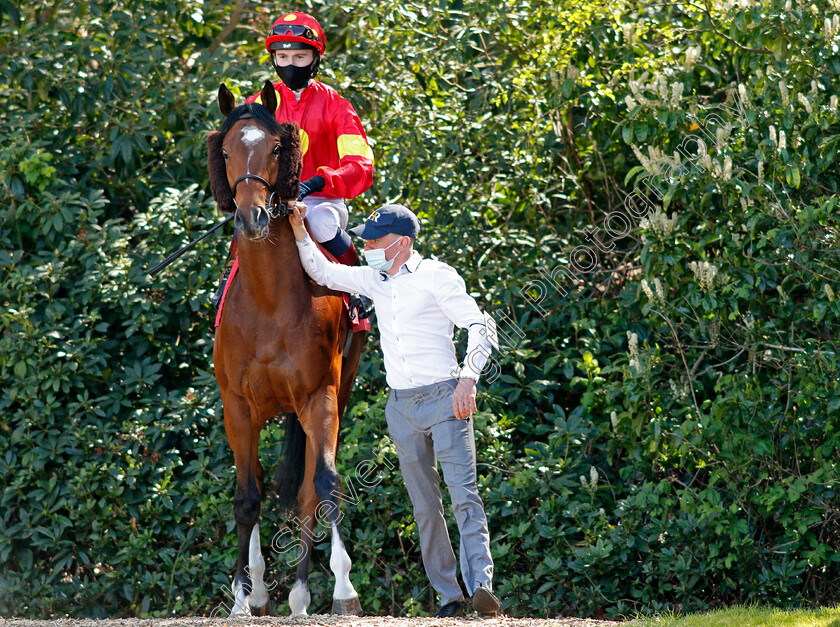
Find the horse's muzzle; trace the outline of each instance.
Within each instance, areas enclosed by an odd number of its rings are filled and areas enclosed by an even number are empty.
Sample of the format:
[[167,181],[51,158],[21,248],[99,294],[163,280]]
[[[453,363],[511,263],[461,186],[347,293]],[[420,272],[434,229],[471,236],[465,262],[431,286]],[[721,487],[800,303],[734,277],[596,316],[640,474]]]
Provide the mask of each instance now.
[[251,240],[260,240],[266,238],[269,233],[270,216],[268,210],[264,207],[253,207],[248,209],[238,208],[234,219],[235,227],[242,235]]

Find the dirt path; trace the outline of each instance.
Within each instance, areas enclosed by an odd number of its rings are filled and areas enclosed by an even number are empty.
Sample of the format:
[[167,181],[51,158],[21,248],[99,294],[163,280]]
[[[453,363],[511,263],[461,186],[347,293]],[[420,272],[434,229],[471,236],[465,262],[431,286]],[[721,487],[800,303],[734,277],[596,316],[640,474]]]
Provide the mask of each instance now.
[[239,627],[270,626],[331,627],[612,627],[620,625],[627,627],[631,623],[577,619],[530,619],[504,617],[494,618],[484,618],[472,617],[448,619],[419,618],[367,617],[360,618],[325,615],[314,615],[303,618],[281,617],[233,619],[195,617],[172,619],[119,619],[109,620],[75,619],[51,620],[0,619],[0,627],[219,627]]

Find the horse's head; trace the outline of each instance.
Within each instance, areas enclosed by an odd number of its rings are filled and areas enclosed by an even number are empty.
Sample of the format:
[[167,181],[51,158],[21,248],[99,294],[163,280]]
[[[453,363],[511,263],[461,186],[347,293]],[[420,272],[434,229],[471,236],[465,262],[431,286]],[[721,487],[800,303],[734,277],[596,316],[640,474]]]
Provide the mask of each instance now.
[[262,104],[247,104],[235,106],[234,96],[224,84],[220,86],[218,96],[219,107],[226,119],[221,129],[208,137],[208,161],[213,196],[222,210],[227,212],[236,211],[234,222],[241,234],[250,240],[259,240],[268,236],[270,219],[284,203],[297,199],[302,165],[298,124],[294,123],[277,123],[274,114],[278,103],[272,83],[267,80],[261,94]]

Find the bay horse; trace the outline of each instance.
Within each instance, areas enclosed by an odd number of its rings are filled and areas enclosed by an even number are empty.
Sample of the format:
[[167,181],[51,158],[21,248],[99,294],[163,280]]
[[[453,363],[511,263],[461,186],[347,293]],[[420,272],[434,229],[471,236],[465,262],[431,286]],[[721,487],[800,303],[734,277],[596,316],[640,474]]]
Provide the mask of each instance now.
[[292,615],[305,615],[310,601],[308,578],[317,508],[332,536],[330,566],[336,578],[333,596],[333,613],[362,615],[361,604],[349,577],[351,562],[341,535],[339,503],[342,485],[335,466],[339,426],[359,364],[366,333],[352,333],[340,294],[312,282],[302,268],[288,215],[298,196],[302,160],[298,124],[275,121],[277,102],[273,85],[267,80],[258,103],[235,106],[234,96],[223,83],[218,90],[218,105],[225,118],[222,128],[208,136],[208,159],[213,197],[224,212],[237,212],[233,220],[238,231],[238,274],[229,286],[215,339],[213,360],[224,409],[225,432],[234,455],[237,484],[233,509],[238,532],[238,554],[232,587],[234,606],[231,615],[267,615],[271,609],[263,578],[266,563],[262,555],[258,520],[265,489],[258,451],[261,428],[275,415],[286,414],[286,450],[278,477],[280,508],[292,509],[296,495],[301,532],[296,580],[289,597]]

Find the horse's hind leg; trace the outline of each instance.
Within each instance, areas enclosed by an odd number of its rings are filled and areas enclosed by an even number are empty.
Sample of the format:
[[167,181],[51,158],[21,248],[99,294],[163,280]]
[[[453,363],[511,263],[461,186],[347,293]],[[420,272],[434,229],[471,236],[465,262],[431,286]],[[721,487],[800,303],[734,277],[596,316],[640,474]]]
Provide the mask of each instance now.
[[268,595],[263,580],[265,562],[261,552],[258,521],[263,491],[263,470],[258,458],[259,427],[252,424],[250,411],[244,399],[229,395],[223,398],[225,411],[225,427],[229,443],[234,453],[237,478],[237,486],[234,504],[234,512],[238,534],[238,549],[236,567],[232,588],[234,600],[231,616],[242,615],[262,615],[268,613]]

